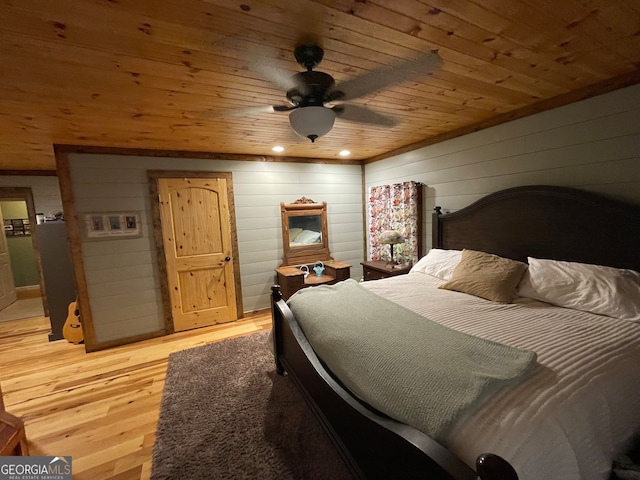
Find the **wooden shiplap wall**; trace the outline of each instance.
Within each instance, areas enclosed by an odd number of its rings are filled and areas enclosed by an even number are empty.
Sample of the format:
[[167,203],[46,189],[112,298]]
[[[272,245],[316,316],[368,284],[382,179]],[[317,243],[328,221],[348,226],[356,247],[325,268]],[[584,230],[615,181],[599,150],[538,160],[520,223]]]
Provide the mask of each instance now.
[[142,211],[143,238],[124,240],[84,241],[82,247],[94,326],[98,343],[159,331],[162,325],[162,307],[159,278],[151,221],[147,170],[179,170],[232,172],[244,311],[248,312],[269,306],[270,288],[274,282],[274,270],[282,263],[282,245],[280,202],[290,203],[303,196],[328,203],[328,221],[330,248],[334,259],[353,264],[352,277],[357,278],[361,275],[362,247],[362,168],[357,165],[344,165],[189,159],[88,154],[69,154],[72,185],[78,215],[93,212],[122,211]]
[[510,187],[533,184],[544,184],[573,187],[607,195],[614,198],[640,203],[640,84],[610,93],[480,131],[364,166],[366,187],[412,180],[424,183],[425,237],[427,250],[431,247],[431,214],[435,205],[442,206],[444,211],[454,211],[475,201],[487,194]]
[[34,176],[28,175],[24,176],[4,175],[0,175],[0,187],[30,187],[32,191],[35,206],[37,213],[43,213],[47,215],[62,211],[62,203],[58,181],[58,178],[54,176]]

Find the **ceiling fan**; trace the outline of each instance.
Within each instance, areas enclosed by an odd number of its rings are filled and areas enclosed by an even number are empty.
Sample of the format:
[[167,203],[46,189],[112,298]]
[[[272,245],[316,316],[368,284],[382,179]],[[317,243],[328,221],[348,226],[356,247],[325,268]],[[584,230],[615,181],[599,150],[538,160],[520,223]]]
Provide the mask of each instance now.
[[295,47],[294,54],[296,60],[306,71],[296,73],[288,80],[286,96],[289,104],[272,106],[275,112],[290,112],[289,117],[292,128],[299,135],[313,141],[331,131],[336,117],[346,120],[390,127],[397,125],[397,120],[359,105],[344,103],[328,106],[331,102],[352,100],[401,82],[417,75],[431,73],[440,63],[440,59],[435,51],[420,55],[417,59],[404,61],[392,66],[375,69],[363,75],[336,85],[334,78],[329,74],[314,70],[322,60],[324,53],[323,49],[315,44],[302,44]]

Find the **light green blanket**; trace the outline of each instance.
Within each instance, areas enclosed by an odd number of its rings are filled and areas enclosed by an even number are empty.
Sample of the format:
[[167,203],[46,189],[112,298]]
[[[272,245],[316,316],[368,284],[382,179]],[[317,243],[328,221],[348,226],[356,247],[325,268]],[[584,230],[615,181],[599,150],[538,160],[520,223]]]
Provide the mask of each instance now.
[[316,353],[338,379],[357,397],[390,417],[414,427],[440,442],[444,442],[448,430],[457,419],[479,407],[485,400],[502,388],[522,380],[535,369],[537,354],[459,332],[429,320],[366,289],[353,280],[347,280],[333,285],[325,285],[301,290],[291,297],[288,303]]

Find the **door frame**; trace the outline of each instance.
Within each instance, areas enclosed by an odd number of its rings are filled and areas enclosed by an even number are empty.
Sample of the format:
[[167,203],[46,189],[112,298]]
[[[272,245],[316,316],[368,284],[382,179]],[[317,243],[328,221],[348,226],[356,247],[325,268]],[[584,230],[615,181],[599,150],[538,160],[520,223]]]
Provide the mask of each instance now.
[[162,296],[164,329],[167,334],[174,333],[170,292],[168,282],[168,276],[161,222],[158,188],[158,178],[222,178],[226,180],[227,186],[227,201],[229,209],[230,222],[231,244],[233,252],[232,258],[234,273],[234,278],[237,318],[240,319],[244,317],[242,298],[241,280],[238,250],[238,241],[232,176],[232,172],[187,171],[159,170],[147,170],[149,183],[151,214],[160,280],[160,287]]
[[36,226],[37,222],[35,204],[31,187],[0,187],[0,201],[24,201],[26,205],[28,217],[30,224],[32,247],[34,253],[39,280],[39,285],[43,306],[44,316],[49,317],[47,298],[41,264],[41,259],[37,243]]

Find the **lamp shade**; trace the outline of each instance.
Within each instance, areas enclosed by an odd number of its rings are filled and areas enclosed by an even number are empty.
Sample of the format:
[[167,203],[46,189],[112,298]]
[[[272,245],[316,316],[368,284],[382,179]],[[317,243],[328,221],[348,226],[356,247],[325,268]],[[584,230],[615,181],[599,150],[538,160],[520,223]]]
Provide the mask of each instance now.
[[405,239],[399,231],[393,230],[386,230],[381,233],[379,239],[379,243],[384,244],[395,244],[404,243]]
[[335,113],[332,109],[320,106],[306,106],[292,110],[289,116],[290,123],[294,131],[300,136],[308,138],[313,142],[318,138],[328,133],[333,127],[335,119]]

